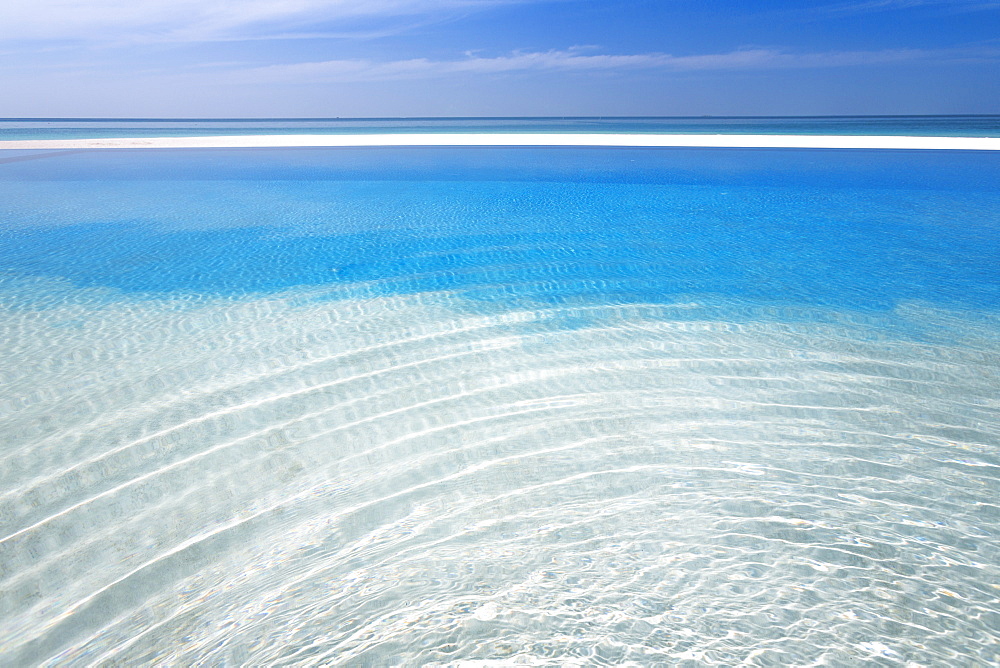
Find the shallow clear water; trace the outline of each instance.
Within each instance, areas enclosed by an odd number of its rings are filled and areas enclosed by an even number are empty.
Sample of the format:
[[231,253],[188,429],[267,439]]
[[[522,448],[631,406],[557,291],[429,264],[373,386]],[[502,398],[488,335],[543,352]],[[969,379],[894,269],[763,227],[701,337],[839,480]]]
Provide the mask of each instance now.
[[167,150],[0,153],[0,664],[495,665],[517,661],[531,665],[989,665],[1000,660],[1000,277],[1000,162],[987,152],[688,149],[421,149]]
[[364,134],[394,132],[417,133],[453,132],[458,133],[567,132],[720,134],[861,135],[1000,137],[1000,115],[968,115],[964,116],[836,116],[814,117],[657,117],[480,118],[278,119],[0,119],[0,140],[63,139],[281,134]]

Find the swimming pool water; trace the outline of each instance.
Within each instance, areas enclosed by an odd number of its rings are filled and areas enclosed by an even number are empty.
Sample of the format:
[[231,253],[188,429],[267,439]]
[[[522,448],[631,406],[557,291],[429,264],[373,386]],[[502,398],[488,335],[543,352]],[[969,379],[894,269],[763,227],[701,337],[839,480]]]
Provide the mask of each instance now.
[[1000,162],[987,152],[694,149],[366,149],[0,151],[0,664],[464,665],[790,665],[988,665],[1000,659],[1000,210]]

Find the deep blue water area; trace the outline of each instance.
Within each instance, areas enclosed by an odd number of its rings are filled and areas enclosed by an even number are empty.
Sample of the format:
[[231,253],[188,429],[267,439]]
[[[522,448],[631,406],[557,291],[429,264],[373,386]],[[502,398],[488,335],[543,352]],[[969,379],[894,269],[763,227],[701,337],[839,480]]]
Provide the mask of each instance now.
[[1000,137],[1000,115],[960,115],[955,116],[827,116],[805,117],[608,117],[473,118],[220,119],[0,119],[0,140],[31,139],[50,139],[277,134],[363,134],[393,132],[417,133],[456,132],[460,133],[569,132],[724,134],[876,135]]
[[482,299],[581,300],[666,303],[684,295],[711,295],[767,302],[884,310],[907,300],[986,309],[1000,305],[1000,163],[988,152],[695,149],[331,149],[138,150],[37,153],[0,163],[1,267],[7,274],[58,277],[84,287],[107,287],[126,292],[240,294],[335,283],[366,283],[366,289],[387,293],[452,290]]

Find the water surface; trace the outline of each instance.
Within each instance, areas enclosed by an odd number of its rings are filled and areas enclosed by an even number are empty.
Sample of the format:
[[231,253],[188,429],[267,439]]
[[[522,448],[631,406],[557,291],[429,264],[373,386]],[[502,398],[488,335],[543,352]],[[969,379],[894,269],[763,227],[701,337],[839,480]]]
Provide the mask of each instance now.
[[277,665],[594,665],[988,665],[1000,659],[1000,478],[1000,269],[1000,163],[988,152],[699,149],[385,149],[76,150],[0,153],[0,580],[0,663],[65,665],[220,664]]
[[427,133],[539,133],[566,132],[692,134],[751,134],[1000,137],[1000,115],[967,115],[963,116],[828,116],[806,117],[602,117],[477,118],[273,119],[0,119],[0,140],[75,139],[127,137],[164,137],[233,135]]

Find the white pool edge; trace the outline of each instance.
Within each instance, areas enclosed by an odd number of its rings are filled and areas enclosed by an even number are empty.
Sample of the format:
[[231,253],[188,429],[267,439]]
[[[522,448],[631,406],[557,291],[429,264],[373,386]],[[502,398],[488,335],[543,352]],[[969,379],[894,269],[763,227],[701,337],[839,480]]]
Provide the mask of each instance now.
[[323,134],[129,138],[25,140],[0,140],[0,150],[182,148],[280,148],[305,147],[504,146],[648,147],[788,148],[823,149],[1000,150],[1000,137],[976,137],[825,135],[747,135],[623,134],[601,133],[387,133],[328,135]]

